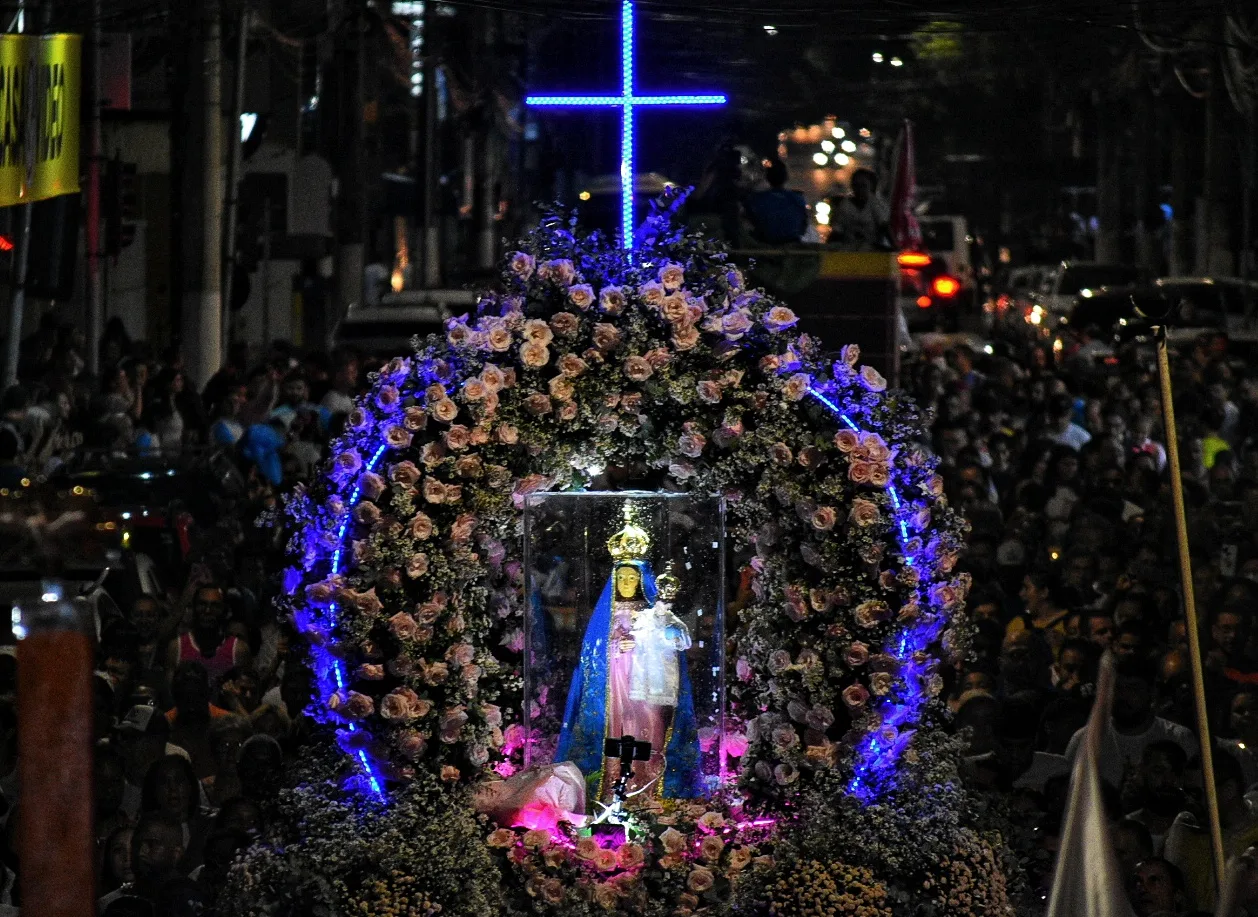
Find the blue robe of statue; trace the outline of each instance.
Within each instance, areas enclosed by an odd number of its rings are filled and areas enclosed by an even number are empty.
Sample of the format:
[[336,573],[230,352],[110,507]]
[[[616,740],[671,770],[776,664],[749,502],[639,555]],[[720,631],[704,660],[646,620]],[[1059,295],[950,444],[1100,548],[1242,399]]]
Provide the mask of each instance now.
[[[570,686],[554,761],[575,763],[585,777],[588,799],[601,799],[608,702],[609,640],[611,631],[615,573],[614,568],[595,606],[584,636],[579,661]],[[679,690],[664,755],[665,761],[661,786],[648,792],[668,798],[694,798],[702,795],[704,790],[700,764],[700,749],[691,687],[685,653],[679,655]],[[655,579],[647,563],[631,562],[641,573],[643,591],[648,607],[656,601]]]

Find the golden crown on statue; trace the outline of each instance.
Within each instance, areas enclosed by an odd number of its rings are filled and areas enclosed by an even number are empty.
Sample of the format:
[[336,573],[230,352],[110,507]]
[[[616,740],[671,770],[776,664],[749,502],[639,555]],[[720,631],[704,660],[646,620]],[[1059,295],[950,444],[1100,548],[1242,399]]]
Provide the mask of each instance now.
[[651,542],[649,534],[636,523],[634,508],[629,502],[624,505],[624,527],[609,538],[607,544],[608,550],[613,559],[619,562],[645,559],[649,551]]

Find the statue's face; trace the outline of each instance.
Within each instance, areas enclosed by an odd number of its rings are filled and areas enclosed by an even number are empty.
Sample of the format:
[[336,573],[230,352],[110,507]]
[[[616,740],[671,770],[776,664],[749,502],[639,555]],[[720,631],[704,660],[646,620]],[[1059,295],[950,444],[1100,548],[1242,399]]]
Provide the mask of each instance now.
[[640,583],[640,576],[637,570],[630,566],[622,566],[616,569],[615,582],[617,594],[622,598],[628,599],[637,595]]

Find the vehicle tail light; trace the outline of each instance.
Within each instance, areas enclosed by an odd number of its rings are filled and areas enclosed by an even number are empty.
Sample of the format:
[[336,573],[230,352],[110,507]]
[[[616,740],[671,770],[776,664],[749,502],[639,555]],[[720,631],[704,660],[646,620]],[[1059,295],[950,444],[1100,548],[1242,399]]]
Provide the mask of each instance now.
[[932,283],[932,292],[937,296],[944,298],[951,298],[957,295],[960,290],[960,284],[958,280],[948,275],[942,275],[935,278]]
[[900,267],[906,267],[919,268],[929,266],[932,260],[930,255],[926,253],[906,251],[898,254],[897,261]]
[[932,303],[931,297],[922,294],[916,301],[917,306],[924,309],[930,307]]

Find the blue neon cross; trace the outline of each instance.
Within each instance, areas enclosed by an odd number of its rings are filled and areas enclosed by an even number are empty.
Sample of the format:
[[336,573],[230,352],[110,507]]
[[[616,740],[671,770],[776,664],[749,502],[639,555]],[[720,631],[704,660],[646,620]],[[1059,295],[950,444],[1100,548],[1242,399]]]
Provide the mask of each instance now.
[[622,31],[622,86],[620,95],[576,96],[527,96],[526,105],[557,107],[572,106],[622,108],[622,135],[620,175],[622,220],[622,246],[626,251],[633,248],[634,150],[634,108],[641,106],[665,106],[724,105],[727,100],[725,95],[664,95],[652,96],[636,95],[634,89],[634,12],[632,0],[622,0],[621,9]]

